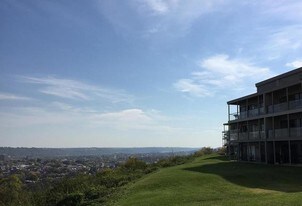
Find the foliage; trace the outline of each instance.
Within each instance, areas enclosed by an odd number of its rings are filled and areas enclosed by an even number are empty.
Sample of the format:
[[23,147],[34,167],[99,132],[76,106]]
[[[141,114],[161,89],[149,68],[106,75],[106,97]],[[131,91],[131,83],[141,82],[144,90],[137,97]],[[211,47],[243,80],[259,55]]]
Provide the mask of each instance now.
[[217,154],[222,155],[226,155],[226,147],[221,147],[217,149]]
[[212,148],[208,147],[204,147],[194,153],[195,158],[196,157],[200,157],[205,155],[209,155],[214,153],[214,150]]
[[71,193],[73,194],[69,194],[63,199],[56,204],[58,206],[80,206],[83,201],[83,196],[85,196],[81,193]]
[[23,191],[23,185],[20,179],[17,175],[12,175],[7,178],[4,178],[0,180],[0,205],[7,206],[24,205],[28,205],[28,201],[29,201],[27,197],[27,193],[24,189]]
[[[38,180],[38,174],[30,172],[25,177],[24,174],[17,175],[13,175],[7,178],[0,180],[0,206],[30,205],[35,206],[60,206],[79,205],[83,206],[102,205],[112,201],[129,182],[132,182],[140,178],[146,174],[153,172],[163,167],[168,167],[182,164],[193,161],[194,157],[191,155],[187,156],[176,156],[161,160],[157,163],[152,164],[148,164],[134,157],[129,158],[124,164],[114,169],[104,169],[93,175],[79,173],[76,175],[49,181],[39,182],[29,185],[22,183],[25,179],[34,181]],[[203,149],[204,153],[205,153],[209,150]],[[56,165],[56,161],[51,162]]]
[[175,156],[173,157],[172,157],[165,159],[160,160],[157,164],[159,167],[169,167],[183,164],[192,160],[194,158],[191,156]]
[[134,171],[137,170],[142,170],[146,169],[147,166],[146,163],[134,157],[130,157],[125,163],[125,164],[122,166],[126,169]]

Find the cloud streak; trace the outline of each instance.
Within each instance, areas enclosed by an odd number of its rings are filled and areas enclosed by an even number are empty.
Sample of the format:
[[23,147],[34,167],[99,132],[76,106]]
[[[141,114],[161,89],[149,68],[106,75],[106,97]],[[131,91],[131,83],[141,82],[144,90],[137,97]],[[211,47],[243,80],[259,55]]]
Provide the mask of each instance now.
[[301,67],[302,67],[302,60],[295,60],[295,61],[287,63],[286,62],[286,66],[294,69]]
[[4,93],[0,92],[0,100],[31,100],[31,98],[22,96],[15,95],[10,93]]
[[[132,0],[122,7],[119,1],[110,1],[110,3],[103,1],[99,1],[99,7],[101,12],[107,19],[119,32],[119,34],[141,34],[142,37],[149,37],[157,34],[173,36],[182,36],[189,32],[191,27],[197,19],[208,13],[214,12],[223,8],[222,5],[226,4],[227,1],[220,0],[212,1],[208,1],[192,0],[188,1],[172,0]],[[125,18],[130,15],[135,17],[135,21],[131,18]]]
[[49,76],[47,77],[38,77],[26,76],[22,76],[18,79],[24,83],[35,84],[41,87],[37,90],[41,92],[41,93],[49,95],[67,99],[80,100],[94,100],[100,98],[113,103],[126,102],[132,102],[134,99],[134,97],[121,90],[110,89],[81,82],[76,80],[59,78]]

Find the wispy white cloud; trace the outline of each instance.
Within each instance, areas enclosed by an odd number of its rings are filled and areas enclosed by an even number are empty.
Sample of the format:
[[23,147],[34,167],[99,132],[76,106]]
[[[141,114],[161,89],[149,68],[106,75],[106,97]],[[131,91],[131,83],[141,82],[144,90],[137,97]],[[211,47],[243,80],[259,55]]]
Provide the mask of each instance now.
[[302,32],[302,24],[300,25],[295,25],[283,27],[271,31],[271,33],[268,37],[267,43],[263,46],[264,50],[269,50],[272,55],[274,55],[278,57],[283,54],[295,51],[302,48],[302,38],[301,40]]
[[36,84],[40,86],[38,89],[41,93],[63,98],[78,100],[90,100],[100,98],[114,103],[123,102],[133,102],[134,97],[130,95],[123,91],[114,89],[105,88],[98,86],[81,82],[76,80],[59,78],[49,76],[47,77],[40,77],[24,76],[19,77],[20,81],[27,83]]
[[4,108],[0,108],[0,128],[15,128],[37,126],[42,125],[49,126],[53,125],[66,127],[78,125],[84,128],[89,128],[98,129],[102,128],[106,131],[111,130],[133,130],[146,130],[156,132],[169,132],[176,129],[168,125],[167,119],[157,110],[143,110],[139,108],[131,108],[122,110],[103,112],[83,107],[77,107],[61,102],[52,102],[39,107],[10,107],[10,111],[8,111]]
[[189,94],[193,96],[199,97],[212,96],[218,92],[223,91],[227,89],[234,90],[241,90],[243,89],[252,82],[258,81],[270,77],[274,75],[269,68],[255,66],[255,65],[247,60],[233,58],[232,60],[228,55],[222,54],[218,54],[202,60],[197,63],[201,69],[201,71],[192,72],[189,79],[181,79],[176,82],[174,86],[178,91]]
[[287,63],[286,64],[287,67],[294,68],[294,69],[297,68],[302,67],[302,60],[295,60],[295,61]]
[[136,2],[139,4],[140,4],[141,7],[143,7],[143,9],[149,9],[157,15],[161,15],[165,14],[170,11],[170,9],[178,4],[178,0],[141,0]]
[[261,6],[263,9],[263,13],[273,16],[277,18],[285,19],[290,20],[296,21],[300,21],[302,14],[301,12],[292,12],[302,10],[302,2],[299,0],[289,0],[291,1],[285,0],[280,0],[276,1],[272,0],[264,0],[266,1],[257,2],[258,6]]
[[[118,29],[119,34],[134,33],[135,35],[140,34],[145,38],[158,33],[162,35],[169,35],[169,37],[176,36],[182,36],[190,31],[191,27],[197,19],[204,15],[218,10],[223,11],[223,5],[226,4],[227,0],[206,1],[194,0],[187,1],[173,0],[133,0],[127,2],[126,6],[121,6],[119,1],[110,1],[110,3],[103,1],[99,1],[99,7],[102,13],[115,28]],[[133,17],[135,17],[133,21]]]
[[31,100],[31,98],[22,96],[15,95],[10,93],[4,93],[0,92],[0,100]]
[[210,96],[212,95],[211,91],[202,84],[197,83],[195,80],[191,79],[180,79],[179,81],[174,84],[174,86],[178,91],[189,94],[193,96],[202,97],[206,96]]

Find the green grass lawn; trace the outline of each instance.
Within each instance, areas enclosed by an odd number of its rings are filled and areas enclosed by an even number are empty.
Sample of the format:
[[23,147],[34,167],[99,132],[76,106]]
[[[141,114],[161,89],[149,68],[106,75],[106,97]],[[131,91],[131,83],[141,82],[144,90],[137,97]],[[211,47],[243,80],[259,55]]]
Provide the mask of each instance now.
[[241,205],[291,205],[302,205],[302,168],[298,167],[292,167],[265,165],[243,163],[231,162],[222,157],[215,155],[198,158],[190,163],[178,166],[162,169],[157,172],[148,175],[127,187],[125,192],[119,200],[114,204],[119,205],[127,205],[132,206],[141,205],[145,206],[152,205],[156,206],[163,205]]

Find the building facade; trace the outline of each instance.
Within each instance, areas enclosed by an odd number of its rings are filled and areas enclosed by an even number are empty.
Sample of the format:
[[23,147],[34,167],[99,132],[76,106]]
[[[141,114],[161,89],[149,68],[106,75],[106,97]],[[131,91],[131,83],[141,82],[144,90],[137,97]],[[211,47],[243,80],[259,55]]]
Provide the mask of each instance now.
[[227,102],[228,106],[228,122],[224,124],[223,138],[224,144],[227,148],[228,156],[232,159],[240,161],[260,162],[270,164],[302,164],[302,67],[263,81],[256,84],[257,92],[253,94],[236,99]]

